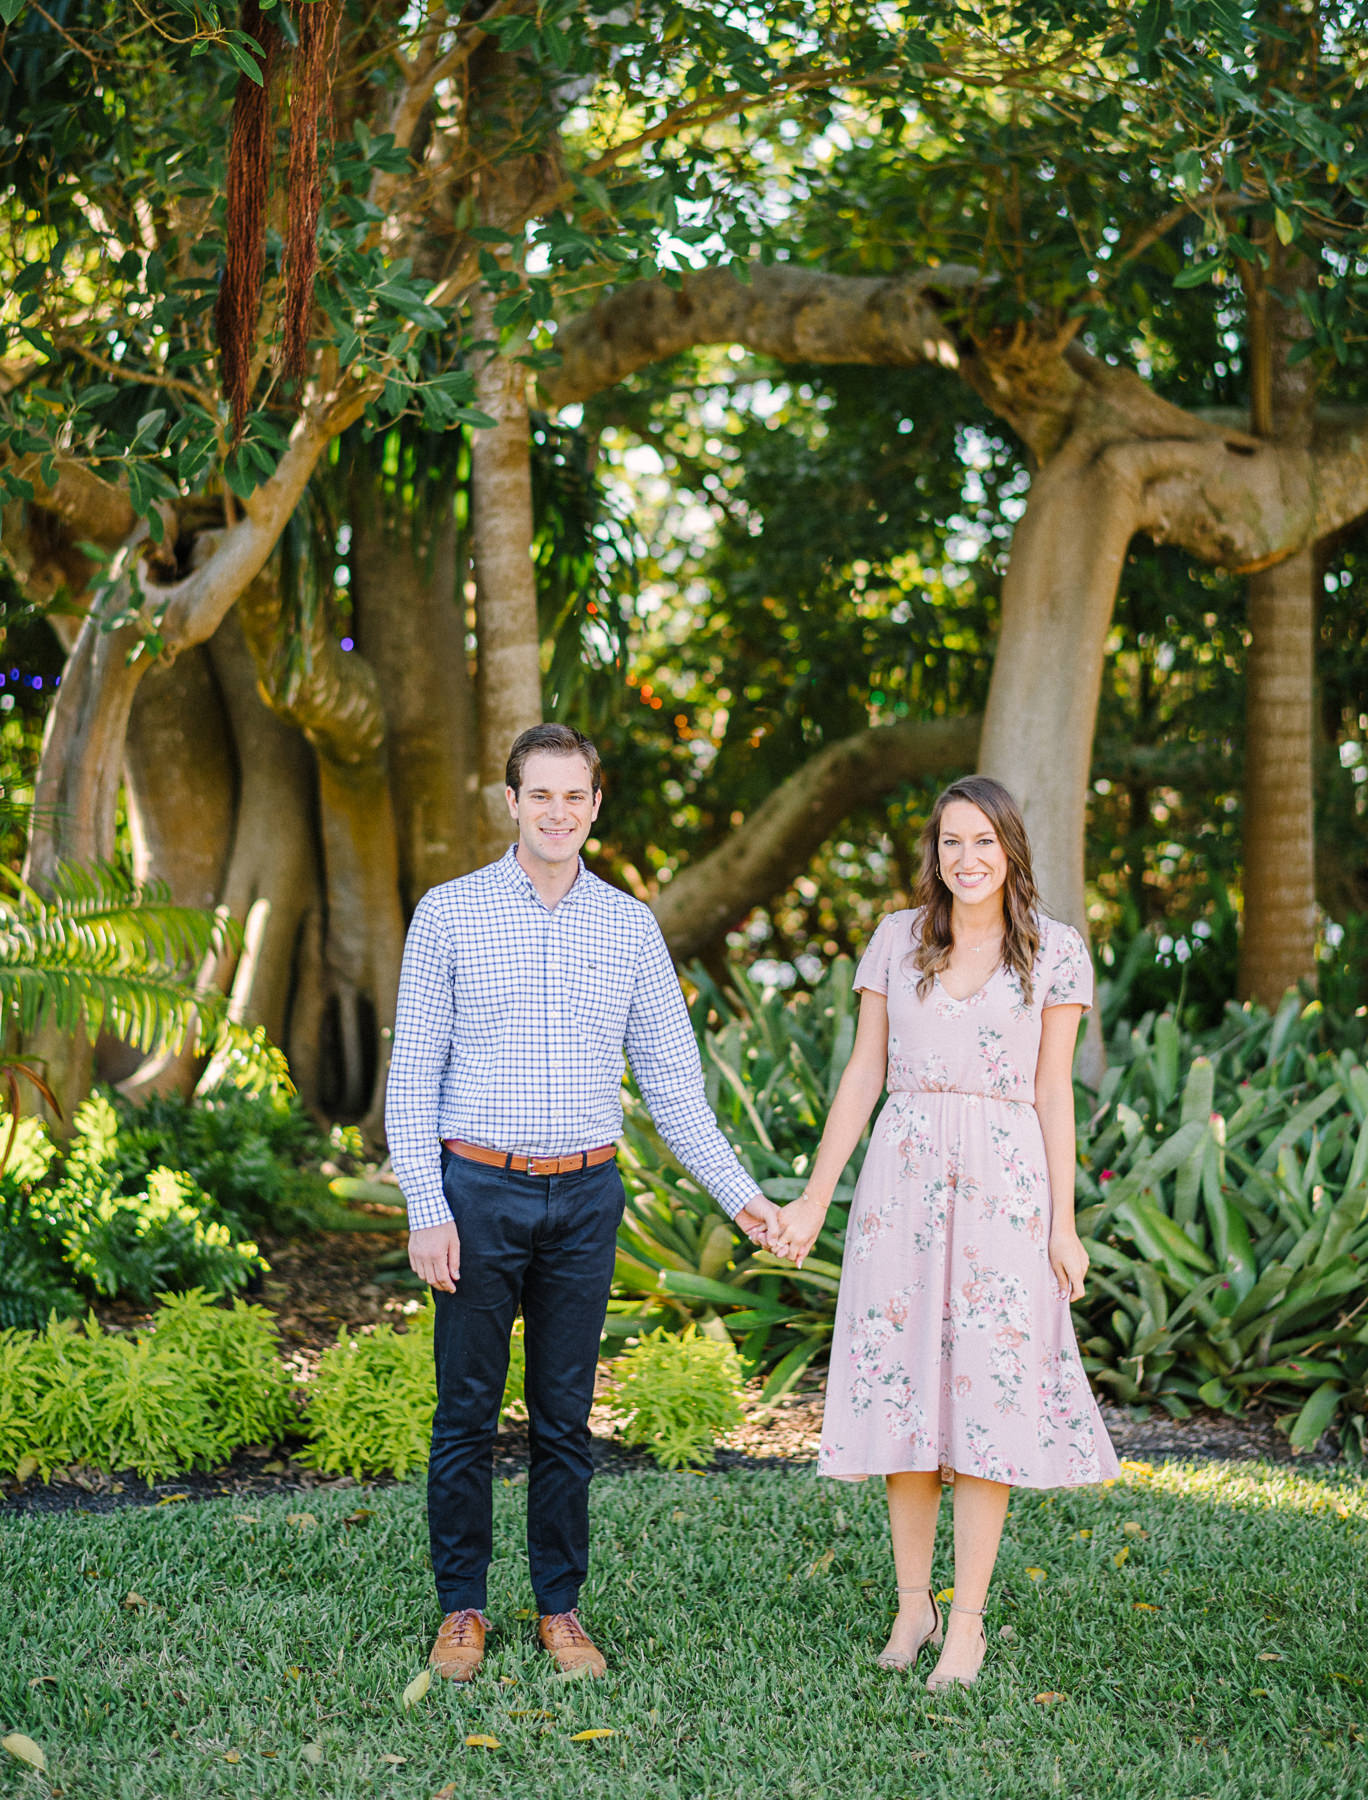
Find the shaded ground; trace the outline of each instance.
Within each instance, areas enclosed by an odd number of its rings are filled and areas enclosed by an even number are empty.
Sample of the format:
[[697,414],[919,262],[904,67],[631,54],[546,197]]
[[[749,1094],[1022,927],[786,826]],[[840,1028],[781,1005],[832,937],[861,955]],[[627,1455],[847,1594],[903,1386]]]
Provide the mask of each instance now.
[[[263,1243],[271,1268],[253,1299],[275,1313],[287,1361],[299,1379],[306,1379],[342,1324],[356,1332],[383,1322],[400,1323],[417,1296],[395,1265],[404,1243],[402,1232],[320,1233],[310,1240]],[[108,1511],[124,1506],[171,1506],[198,1499],[233,1496],[247,1502],[262,1494],[348,1489],[359,1485],[349,1477],[325,1477],[295,1465],[288,1445],[244,1448],[220,1469],[150,1485],[128,1471],[113,1475],[78,1469],[46,1485],[36,1478],[22,1485],[0,1483],[0,1512]],[[1147,1418],[1133,1418],[1126,1409],[1103,1406],[1105,1419],[1120,1457],[1154,1462],[1255,1461],[1324,1467],[1336,1462],[1332,1440],[1324,1439],[1314,1455],[1296,1458],[1270,1414],[1254,1413],[1238,1420],[1205,1411],[1177,1421],[1156,1410]],[[816,1378],[770,1407],[761,1404],[757,1382],[746,1395],[744,1424],[719,1447],[711,1470],[798,1467],[816,1460],[824,1389]],[[597,1405],[591,1418],[597,1471],[606,1476],[656,1468],[648,1453],[617,1443],[607,1409]],[[495,1474],[515,1485],[526,1479],[528,1455],[525,1426],[509,1421],[496,1442]],[[128,1331],[146,1321],[147,1310],[114,1304],[98,1309],[105,1325]]]

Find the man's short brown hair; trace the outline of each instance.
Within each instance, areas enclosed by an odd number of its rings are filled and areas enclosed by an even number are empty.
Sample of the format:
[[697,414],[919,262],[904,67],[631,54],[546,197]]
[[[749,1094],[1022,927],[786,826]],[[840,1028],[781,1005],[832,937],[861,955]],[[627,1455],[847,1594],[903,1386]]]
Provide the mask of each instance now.
[[520,791],[523,767],[528,757],[538,752],[548,752],[560,755],[577,755],[583,757],[589,768],[592,792],[597,795],[601,790],[602,767],[596,748],[586,736],[572,727],[558,723],[543,723],[525,730],[516,739],[511,749],[506,768],[506,785],[517,795]]

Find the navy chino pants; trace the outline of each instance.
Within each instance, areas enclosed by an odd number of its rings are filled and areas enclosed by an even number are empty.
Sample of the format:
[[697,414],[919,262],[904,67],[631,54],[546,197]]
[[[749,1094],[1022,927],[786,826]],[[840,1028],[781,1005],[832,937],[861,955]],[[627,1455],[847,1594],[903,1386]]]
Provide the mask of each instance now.
[[523,1313],[530,1452],[527,1522],[529,1570],[539,1613],[559,1613],[574,1608],[589,1565],[588,1492],[593,1469],[588,1419],[624,1201],[624,1189],[615,1162],[554,1177],[530,1176],[483,1165],[443,1150],[443,1190],[461,1239],[460,1276],[453,1295],[434,1289],[437,1398],[428,1481],[428,1512],[432,1568],[442,1611],[485,1607],[492,1546],[492,1454],[508,1366],[510,1334],[520,1305]]

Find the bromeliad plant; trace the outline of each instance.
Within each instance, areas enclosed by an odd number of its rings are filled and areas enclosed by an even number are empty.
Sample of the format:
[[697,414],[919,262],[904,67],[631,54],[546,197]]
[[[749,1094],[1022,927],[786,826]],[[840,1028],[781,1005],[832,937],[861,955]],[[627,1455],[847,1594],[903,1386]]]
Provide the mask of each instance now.
[[[816,1245],[801,1270],[753,1248],[671,1157],[633,1085],[626,1096],[623,1166],[630,1197],[619,1237],[615,1292],[608,1323],[609,1334],[636,1335],[662,1325],[721,1320],[734,1336],[747,1371],[766,1371],[766,1399],[784,1393],[829,1346],[847,1213],[862,1149],[853,1157]],[[824,1127],[825,1115],[853,1046],[856,1012],[850,960],[840,957],[812,990],[793,995],[764,987],[739,967],[731,971],[725,992],[699,967],[689,971],[691,1015],[699,1041],[709,1102],[740,1160],[768,1196],[781,1203],[799,1194]]]
[[1277,1405],[1294,1447],[1309,1448],[1332,1426],[1357,1457],[1368,1451],[1365,1410],[1368,1375],[1368,1072],[1352,1048],[1328,1049],[1321,1010],[1291,997],[1273,1017],[1231,1007],[1222,1025],[1196,1045],[1166,1015],[1148,1016],[1118,1041],[1088,1126],[1081,1134],[1079,1222],[1094,1257],[1089,1293],[1079,1310],[1080,1336],[1088,1367],[1119,1399],[1157,1402],[1179,1416],[1198,1403],[1236,1414],[1258,1399]]

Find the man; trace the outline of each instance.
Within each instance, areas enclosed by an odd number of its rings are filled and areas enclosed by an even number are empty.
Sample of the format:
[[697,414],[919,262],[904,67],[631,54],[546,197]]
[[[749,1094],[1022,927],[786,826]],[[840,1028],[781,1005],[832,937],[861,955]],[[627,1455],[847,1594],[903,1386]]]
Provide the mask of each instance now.
[[707,1105],[696,1042],[664,940],[648,908],[586,872],[580,854],[601,805],[601,768],[594,746],[576,730],[546,723],[519,735],[508,760],[506,798],[518,839],[501,860],[426,893],[415,912],[404,954],[387,1100],[388,1146],[410,1210],[410,1265],[434,1291],[437,1390],[428,1491],[431,1561],[444,1618],[429,1660],[444,1677],[469,1680],[483,1659],[487,1570],[491,1555],[492,1458],[515,1315],[523,1310],[530,1451],[527,1542],[541,1641],[564,1674],[602,1675],[606,1664],[577,1616],[588,1561],[589,1413],[625,1195],[615,1159],[624,1050],[659,1129],[678,1157],[754,1241],[766,1244],[779,1215],[735,1159]]

